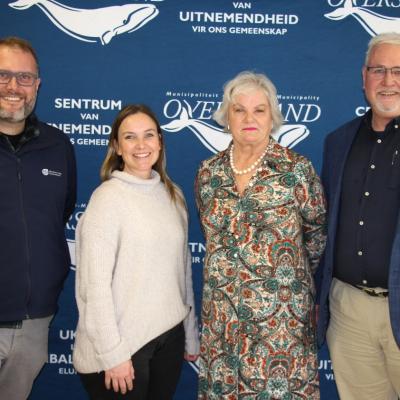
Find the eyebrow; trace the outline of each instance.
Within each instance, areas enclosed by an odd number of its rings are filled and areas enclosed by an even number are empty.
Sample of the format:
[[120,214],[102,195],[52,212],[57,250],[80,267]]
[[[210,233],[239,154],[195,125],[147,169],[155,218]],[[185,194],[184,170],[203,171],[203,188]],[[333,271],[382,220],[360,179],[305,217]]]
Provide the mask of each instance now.
[[[144,131],[144,133],[147,133],[152,132],[157,133],[157,130],[153,128],[149,128]],[[120,132],[123,134],[137,134],[137,132],[128,130],[126,131]]]
[[[261,107],[259,106],[264,106],[268,107],[268,104],[266,103],[261,103],[256,105],[252,108]],[[232,105],[235,106],[239,106],[247,108],[245,106],[240,103],[236,102],[233,102]]]
[[373,64],[369,65],[368,66],[368,67],[372,67],[377,68],[375,67],[390,68],[400,68],[400,65],[395,65],[391,67],[387,67],[386,64],[379,64],[371,65]]

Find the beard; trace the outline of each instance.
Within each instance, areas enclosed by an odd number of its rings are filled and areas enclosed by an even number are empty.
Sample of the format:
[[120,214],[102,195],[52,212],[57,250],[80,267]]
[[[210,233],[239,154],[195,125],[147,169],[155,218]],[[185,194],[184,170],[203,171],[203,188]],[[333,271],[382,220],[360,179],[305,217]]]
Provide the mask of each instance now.
[[386,113],[391,114],[395,113],[397,115],[399,112],[400,114],[400,103],[398,102],[394,104],[390,105],[383,104],[379,102],[378,101],[375,105],[376,109],[382,113]]
[[385,90],[392,93],[393,94],[385,96],[382,92],[384,92],[385,88],[378,88],[373,96],[371,96],[371,107],[381,114],[385,114],[398,116],[400,111],[400,92],[396,87],[396,89]]
[[35,106],[36,100],[36,95],[34,95],[29,101],[25,101],[24,105],[19,109],[18,110],[10,111],[6,109],[5,109],[0,106],[0,120],[6,121],[10,123],[19,123],[24,121],[32,112]]

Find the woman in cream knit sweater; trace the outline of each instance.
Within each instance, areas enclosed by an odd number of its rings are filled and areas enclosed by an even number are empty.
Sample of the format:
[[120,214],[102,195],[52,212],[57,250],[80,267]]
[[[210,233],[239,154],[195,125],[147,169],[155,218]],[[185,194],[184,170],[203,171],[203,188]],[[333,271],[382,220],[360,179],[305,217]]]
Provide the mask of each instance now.
[[121,110],[113,124],[107,155],[101,170],[102,184],[95,190],[77,228],[77,261],[76,298],[79,311],[79,319],[73,356],[74,364],[91,399],[114,399],[167,400],[172,398],[178,380],[183,359],[196,361],[199,350],[198,330],[194,307],[190,257],[187,244],[187,213],[182,193],[168,177],[165,170],[164,147],[160,125],[151,110],[142,105],[130,105]]

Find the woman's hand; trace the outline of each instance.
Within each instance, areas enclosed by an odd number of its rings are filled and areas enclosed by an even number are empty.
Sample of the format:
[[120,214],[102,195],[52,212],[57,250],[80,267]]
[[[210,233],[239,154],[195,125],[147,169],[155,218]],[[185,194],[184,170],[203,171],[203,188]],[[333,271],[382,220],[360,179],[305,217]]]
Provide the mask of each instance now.
[[184,354],[184,359],[187,361],[194,362],[198,359],[199,355],[200,354],[188,354],[186,351]]
[[131,359],[117,365],[117,366],[105,371],[105,385],[107,389],[111,389],[111,385],[115,392],[120,392],[124,395],[128,390],[130,391],[133,389],[134,371]]

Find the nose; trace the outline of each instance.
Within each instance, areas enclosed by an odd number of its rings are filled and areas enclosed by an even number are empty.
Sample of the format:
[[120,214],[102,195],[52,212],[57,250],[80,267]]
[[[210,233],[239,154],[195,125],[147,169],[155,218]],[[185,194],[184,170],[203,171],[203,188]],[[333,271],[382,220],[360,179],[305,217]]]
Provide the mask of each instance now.
[[145,143],[143,138],[137,138],[137,139],[135,144],[137,148],[142,149],[144,147],[144,143]]
[[12,76],[10,80],[7,84],[7,86],[6,84],[7,89],[11,90],[15,90],[19,86],[18,84],[15,76]]
[[246,122],[250,122],[254,120],[254,116],[253,113],[249,112],[246,112],[244,116],[244,121]]
[[387,69],[385,72],[385,77],[384,75],[383,81],[386,86],[388,86],[394,83],[395,79],[390,69]]

